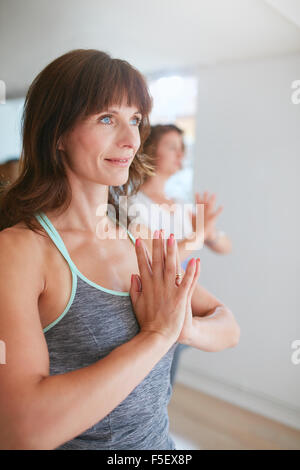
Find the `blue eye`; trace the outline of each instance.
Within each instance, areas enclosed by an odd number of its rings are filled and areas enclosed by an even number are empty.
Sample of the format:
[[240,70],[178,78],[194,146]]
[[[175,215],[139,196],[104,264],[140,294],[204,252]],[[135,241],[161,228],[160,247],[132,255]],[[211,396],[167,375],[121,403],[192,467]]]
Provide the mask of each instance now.
[[110,124],[110,121],[111,117],[109,116],[105,116],[101,118],[100,121],[106,124]]
[[141,122],[141,118],[137,117],[136,117],[131,120],[136,122],[135,123],[134,125],[138,126]]

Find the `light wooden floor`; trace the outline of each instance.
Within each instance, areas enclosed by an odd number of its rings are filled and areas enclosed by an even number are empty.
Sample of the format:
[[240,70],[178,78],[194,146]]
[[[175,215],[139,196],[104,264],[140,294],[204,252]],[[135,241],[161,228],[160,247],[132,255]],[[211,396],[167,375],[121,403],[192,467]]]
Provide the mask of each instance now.
[[168,408],[170,423],[170,434],[175,439],[177,449],[221,450],[228,449],[240,450],[271,449],[285,450],[289,449],[300,450],[300,431],[228,403],[221,400],[185,386],[180,383],[175,383],[171,400]]

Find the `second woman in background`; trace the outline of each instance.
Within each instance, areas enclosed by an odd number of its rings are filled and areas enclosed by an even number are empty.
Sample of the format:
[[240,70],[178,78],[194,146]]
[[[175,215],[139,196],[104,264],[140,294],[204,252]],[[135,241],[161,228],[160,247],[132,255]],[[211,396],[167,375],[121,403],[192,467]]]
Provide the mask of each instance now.
[[[200,249],[203,245],[203,241],[206,246],[217,253],[226,254],[230,252],[232,247],[230,240],[224,232],[216,230],[216,219],[223,209],[222,205],[215,211],[215,194],[210,195],[206,190],[202,198],[198,192],[195,196],[196,205],[204,204],[204,229],[196,223],[196,216],[201,214],[202,206],[196,206],[196,213],[189,213],[183,209],[184,201],[179,198],[169,199],[165,191],[167,180],[181,169],[185,150],[183,138],[183,131],[174,124],[151,126],[151,132],[144,145],[144,153],[152,157],[156,172],[155,176],[147,176],[138,193],[128,199],[128,207],[138,204],[137,208],[138,221],[149,226],[152,232],[160,226],[164,229],[166,238],[173,232],[177,239],[179,256],[184,270],[193,252],[188,248],[187,241]],[[180,344],[176,347],[171,369],[171,383],[174,384],[180,352],[188,346]]]

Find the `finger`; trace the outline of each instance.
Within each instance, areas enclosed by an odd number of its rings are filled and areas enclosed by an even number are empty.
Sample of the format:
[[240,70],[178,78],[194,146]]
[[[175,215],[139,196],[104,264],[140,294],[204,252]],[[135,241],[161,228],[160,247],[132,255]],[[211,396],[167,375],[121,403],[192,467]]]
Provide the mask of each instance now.
[[225,206],[220,206],[213,215],[212,217],[214,218],[218,216],[222,211],[224,207]]
[[163,278],[164,263],[163,254],[163,247],[159,229],[154,232],[154,236],[152,242],[152,269],[154,278],[162,282]]
[[167,241],[167,247],[166,252],[167,250],[165,262],[164,278],[164,282],[166,287],[173,288],[175,283],[176,269],[176,256],[175,243],[175,239],[173,234],[171,234]]
[[162,229],[160,230],[161,248],[162,257],[163,267],[163,272],[165,268],[166,258],[167,253],[166,246],[165,233],[164,229]]
[[208,202],[208,191],[205,191],[204,194],[203,199],[205,204],[206,203]]
[[194,277],[192,281],[188,295],[188,299],[191,300],[194,290],[199,278],[201,267],[200,262],[200,258],[197,258],[196,261],[196,265]]
[[[135,245],[137,259],[141,280],[143,285],[144,285],[148,284],[151,280],[152,276],[149,267],[146,253],[145,252],[143,240],[137,237]],[[145,280],[145,284],[144,283]]]
[[142,285],[140,276],[137,274],[136,276],[135,274],[135,279],[136,279],[139,291],[140,293],[142,290]]
[[141,289],[140,286],[139,282],[137,279],[138,275],[132,275],[131,277],[131,281],[129,293],[133,304],[134,305],[136,304],[138,297],[139,299]]
[[201,203],[202,197],[201,199],[201,194],[198,192],[197,191],[195,197],[196,203]]
[[179,295],[184,295],[188,296],[189,290],[192,284],[194,277],[196,265],[196,261],[195,258],[191,258],[187,266],[187,268],[180,284],[178,288]]
[[[180,257],[179,256],[177,240],[175,238],[175,243],[176,261],[176,274],[184,274],[184,271],[181,265]],[[177,278],[176,280],[175,278],[176,285],[179,285],[181,282],[181,278]]]
[[151,261],[149,253],[147,248],[145,245],[144,249],[145,247],[145,252],[147,260],[147,263],[150,271],[152,275],[153,274],[152,267],[152,261]]
[[215,204],[216,194],[212,194],[209,198],[208,200],[208,204],[211,206],[213,206],[214,202]]

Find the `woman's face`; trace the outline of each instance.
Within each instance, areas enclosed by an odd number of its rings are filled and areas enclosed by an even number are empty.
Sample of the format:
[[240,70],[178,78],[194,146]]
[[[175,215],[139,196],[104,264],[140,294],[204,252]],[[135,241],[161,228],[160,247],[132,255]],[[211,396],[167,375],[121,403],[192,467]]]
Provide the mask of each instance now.
[[[129,107],[124,102],[121,106],[113,105],[107,110],[100,113],[91,115],[84,120],[78,122],[71,131],[67,132],[62,138],[59,148],[65,154],[67,165],[74,173],[87,181],[93,182],[109,186],[120,186],[127,182],[129,175],[129,167],[140,145],[140,141],[139,124],[142,116],[136,107]],[[119,160],[127,158],[127,162],[121,165],[112,162],[112,160]]]
[[182,161],[184,156],[183,145],[183,141],[181,136],[178,132],[174,131],[170,131],[162,136],[159,141],[157,146],[156,153],[156,157],[157,167],[158,171],[167,175],[171,176],[182,168]]

